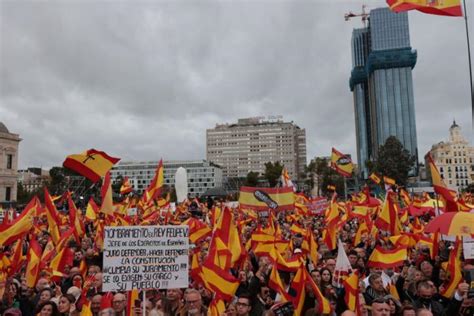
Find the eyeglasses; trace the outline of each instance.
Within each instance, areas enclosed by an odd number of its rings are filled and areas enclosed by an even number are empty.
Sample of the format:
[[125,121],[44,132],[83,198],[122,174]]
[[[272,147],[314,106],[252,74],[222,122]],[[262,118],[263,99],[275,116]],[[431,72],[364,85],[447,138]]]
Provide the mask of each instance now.
[[191,305],[194,304],[195,304],[201,301],[202,300],[197,300],[189,301],[191,300],[186,300],[186,303]]
[[236,305],[239,306],[249,307],[250,305],[246,303],[241,302],[237,302]]
[[114,304],[124,303],[126,301],[124,300],[120,300],[116,301],[113,301]]

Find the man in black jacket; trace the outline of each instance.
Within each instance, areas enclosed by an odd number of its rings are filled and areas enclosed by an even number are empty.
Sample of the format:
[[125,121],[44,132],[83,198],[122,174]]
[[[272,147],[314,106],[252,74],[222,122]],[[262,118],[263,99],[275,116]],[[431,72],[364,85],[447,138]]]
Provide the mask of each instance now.
[[466,283],[461,283],[458,288],[453,297],[449,302],[445,308],[440,302],[433,298],[433,291],[432,286],[429,281],[423,280],[418,283],[417,288],[417,298],[414,303],[415,307],[418,309],[422,308],[430,310],[435,316],[453,315],[457,315],[462,303],[463,296],[467,291],[469,287]]

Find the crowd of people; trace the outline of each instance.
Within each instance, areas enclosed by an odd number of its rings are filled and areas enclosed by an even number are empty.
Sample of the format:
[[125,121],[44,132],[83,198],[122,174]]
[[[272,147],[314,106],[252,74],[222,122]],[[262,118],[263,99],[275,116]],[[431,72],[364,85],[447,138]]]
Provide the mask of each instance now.
[[[40,214],[35,220],[35,227],[18,241],[0,247],[3,273],[0,282],[0,314],[5,316],[90,315],[157,315],[227,315],[364,315],[383,316],[474,315],[474,296],[468,280],[468,273],[474,268],[473,261],[460,257],[462,278],[455,286],[453,294],[448,297],[443,295],[452,277],[447,266],[455,242],[441,239],[433,246],[438,247],[434,258],[429,248],[418,242],[409,245],[408,256],[402,265],[387,268],[368,266],[368,260],[376,246],[391,248],[389,237],[383,230],[366,231],[361,234],[359,229],[364,219],[350,214],[350,201],[341,201],[348,214],[341,210],[337,225],[337,234],[351,267],[350,273],[357,273],[359,281],[355,308],[350,308],[347,299],[348,288],[342,282],[345,277],[338,272],[338,249],[329,245],[323,233],[327,224],[327,214],[312,214],[307,211],[287,211],[259,216],[258,212],[243,210],[238,207],[230,208],[244,253],[238,263],[231,267],[230,272],[240,283],[231,299],[221,300],[222,304],[216,306],[216,293],[203,282],[191,272],[187,288],[149,289],[144,293],[140,291],[111,293],[102,291],[102,239],[96,235],[103,233],[103,226],[111,224],[109,216],[99,213],[93,219],[83,214],[79,216],[86,230],[80,237],[70,235],[65,246],[74,256],[56,272],[51,268],[54,255],[43,259],[35,277],[34,286],[28,286],[29,243],[33,238],[41,245],[43,256],[52,240],[46,214]],[[255,252],[253,236],[257,232],[268,231],[269,227],[278,231],[279,239],[288,244],[280,254],[289,260],[298,257],[313,281],[305,283],[303,303],[298,307],[291,298],[299,295],[292,286],[296,271],[278,269],[273,257]],[[217,208],[222,213],[225,206],[195,202],[191,205],[183,205],[169,219],[169,213],[156,208],[157,216],[147,220],[147,225],[168,224],[180,224],[191,218],[213,229]],[[211,254],[213,234],[208,234],[194,244],[190,256],[198,254],[200,264]],[[420,216],[409,216],[403,227],[403,233],[423,236],[423,232],[413,233],[413,221],[422,227],[434,217],[432,211]],[[121,217],[121,221],[113,218],[113,225],[142,225],[146,219],[140,212],[134,218]],[[60,230],[63,235],[73,224],[69,217],[59,211],[58,215],[61,220]],[[308,242],[311,237],[317,246],[317,260],[311,257],[303,244]],[[330,311],[322,308],[323,301],[310,285],[315,284],[325,300],[330,303]],[[272,275],[276,270],[284,292],[274,286]],[[22,261],[13,260],[20,241]],[[376,217],[382,206],[382,201],[369,216]],[[10,266],[19,262],[20,266]],[[294,226],[300,229],[295,233]]]

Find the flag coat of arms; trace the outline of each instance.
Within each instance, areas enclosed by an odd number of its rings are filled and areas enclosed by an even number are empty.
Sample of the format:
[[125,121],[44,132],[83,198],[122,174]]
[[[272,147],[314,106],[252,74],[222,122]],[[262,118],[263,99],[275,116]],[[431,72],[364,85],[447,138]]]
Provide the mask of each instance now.
[[351,177],[353,169],[353,164],[350,157],[338,151],[334,148],[332,148],[331,163],[331,167],[343,176],[347,177]]
[[67,156],[66,160],[63,162],[63,166],[76,172],[89,179],[93,182],[97,182],[102,177],[121,159],[119,158],[115,158],[108,155],[104,152],[93,149],[90,149],[80,154],[75,154]]

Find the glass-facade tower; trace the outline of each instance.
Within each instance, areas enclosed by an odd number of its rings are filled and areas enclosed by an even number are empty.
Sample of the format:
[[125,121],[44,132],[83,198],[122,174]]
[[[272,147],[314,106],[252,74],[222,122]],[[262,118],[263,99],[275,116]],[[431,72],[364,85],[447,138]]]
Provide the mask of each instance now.
[[416,63],[417,53],[410,46],[408,19],[407,13],[394,13],[387,8],[378,8],[370,11],[369,26],[361,29],[354,29],[352,36],[352,57],[353,67],[350,79],[350,87],[353,92],[358,160],[362,179],[369,177],[365,161],[376,158],[378,149],[390,135],[396,136],[408,151],[417,158],[417,144],[414,103],[412,73],[411,72]]

